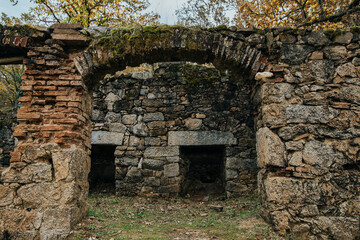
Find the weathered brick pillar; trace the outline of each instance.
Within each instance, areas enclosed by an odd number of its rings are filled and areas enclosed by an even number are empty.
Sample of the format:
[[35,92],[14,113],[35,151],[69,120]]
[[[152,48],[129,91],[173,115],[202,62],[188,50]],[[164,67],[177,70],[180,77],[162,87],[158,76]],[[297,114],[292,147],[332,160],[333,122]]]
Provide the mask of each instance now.
[[[82,39],[75,29],[63,29],[61,24],[60,28],[50,29],[53,37],[30,47],[24,62],[26,69],[21,88],[23,95],[19,100],[21,104],[17,116],[19,124],[15,129],[14,135],[19,141],[16,149],[11,155],[10,167],[2,173],[0,184],[0,233],[12,239],[62,239],[68,236],[72,228],[87,212],[86,198],[88,191],[88,175],[90,167],[90,160],[89,156],[90,148],[90,125],[89,112],[91,108],[91,99],[81,78],[76,71],[69,49],[74,38]],[[66,28],[79,28],[71,25]],[[71,41],[64,41],[72,37]],[[63,41],[55,39],[63,38]]]

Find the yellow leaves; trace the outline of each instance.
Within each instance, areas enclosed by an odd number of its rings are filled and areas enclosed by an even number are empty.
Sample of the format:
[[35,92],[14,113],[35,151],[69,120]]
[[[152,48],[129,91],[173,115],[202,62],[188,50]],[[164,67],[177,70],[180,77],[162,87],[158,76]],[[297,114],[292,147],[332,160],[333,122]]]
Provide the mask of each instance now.
[[72,23],[80,23],[83,27],[88,27],[92,25],[100,26],[121,25],[133,23],[143,24],[152,23],[157,23],[159,16],[153,13],[146,13],[142,12],[149,6],[147,0],[86,0],[88,1],[80,0],[30,0],[38,5],[31,9],[31,12],[37,23],[50,24],[55,22]]
[[[245,24],[248,27],[265,28],[270,27],[268,28],[283,26],[295,27],[300,24],[313,21],[325,16],[329,16],[339,11],[350,4],[347,0],[308,0],[306,1],[294,0],[239,0],[237,2],[238,6],[236,19],[239,25]],[[336,28],[343,27],[344,23],[340,22],[339,23],[325,22],[316,26],[316,28]]]

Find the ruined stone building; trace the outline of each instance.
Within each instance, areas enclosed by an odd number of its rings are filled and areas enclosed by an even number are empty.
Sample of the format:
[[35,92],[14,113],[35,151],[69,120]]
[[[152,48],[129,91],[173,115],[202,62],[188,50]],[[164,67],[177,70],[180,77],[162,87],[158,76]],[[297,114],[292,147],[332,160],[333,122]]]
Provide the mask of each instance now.
[[[347,31],[330,31],[321,32],[280,28],[265,31],[221,27],[209,29],[188,28],[176,26],[105,28],[99,27],[84,29],[77,25],[56,24],[48,29],[34,29],[24,26],[7,27],[0,26],[0,63],[23,63],[26,67],[21,88],[20,107],[17,113],[17,123],[13,135],[18,140],[9,160],[12,142],[7,141],[11,126],[0,125],[0,149],[0,170],[0,238],[21,239],[65,239],[73,227],[87,212],[86,198],[90,187],[95,189],[98,184],[109,183],[118,194],[129,195],[155,194],[162,196],[185,196],[201,192],[232,197],[247,195],[257,191],[262,202],[262,215],[278,232],[291,234],[294,239],[356,239],[360,237],[360,149],[360,29],[355,27]],[[153,71],[128,74],[121,71],[128,66],[138,66],[143,63],[153,64]]]

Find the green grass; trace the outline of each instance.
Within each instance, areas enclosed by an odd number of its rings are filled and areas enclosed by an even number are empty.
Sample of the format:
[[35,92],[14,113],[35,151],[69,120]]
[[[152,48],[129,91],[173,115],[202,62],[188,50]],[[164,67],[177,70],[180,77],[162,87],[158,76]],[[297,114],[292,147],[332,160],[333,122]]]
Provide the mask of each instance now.
[[[254,239],[283,239],[272,231],[270,227],[259,217],[260,204],[257,198],[236,198],[223,201],[196,202],[188,199],[176,198],[167,199],[139,197],[119,197],[109,194],[90,194],[88,201],[89,205],[88,217],[76,227],[73,235],[72,240],[88,239],[93,236],[97,239],[155,239],[159,240],[172,239]],[[212,209],[210,205],[218,205],[223,206],[223,212],[218,212]]]

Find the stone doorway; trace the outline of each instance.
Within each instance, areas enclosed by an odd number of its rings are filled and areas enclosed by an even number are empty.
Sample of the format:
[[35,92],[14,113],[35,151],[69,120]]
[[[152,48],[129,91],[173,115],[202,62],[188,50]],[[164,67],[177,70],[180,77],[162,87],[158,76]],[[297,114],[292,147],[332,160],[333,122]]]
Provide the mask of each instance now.
[[182,172],[184,172],[184,180],[181,191],[182,196],[195,197],[193,198],[200,197],[200,198],[207,197],[223,197],[225,192],[224,164],[225,162],[225,148],[224,144],[219,146],[184,146],[180,147],[180,157],[184,164],[184,168]]
[[91,169],[89,175],[89,179],[90,191],[115,192],[115,160],[114,153],[117,146],[111,145],[92,145],[91,160]]

